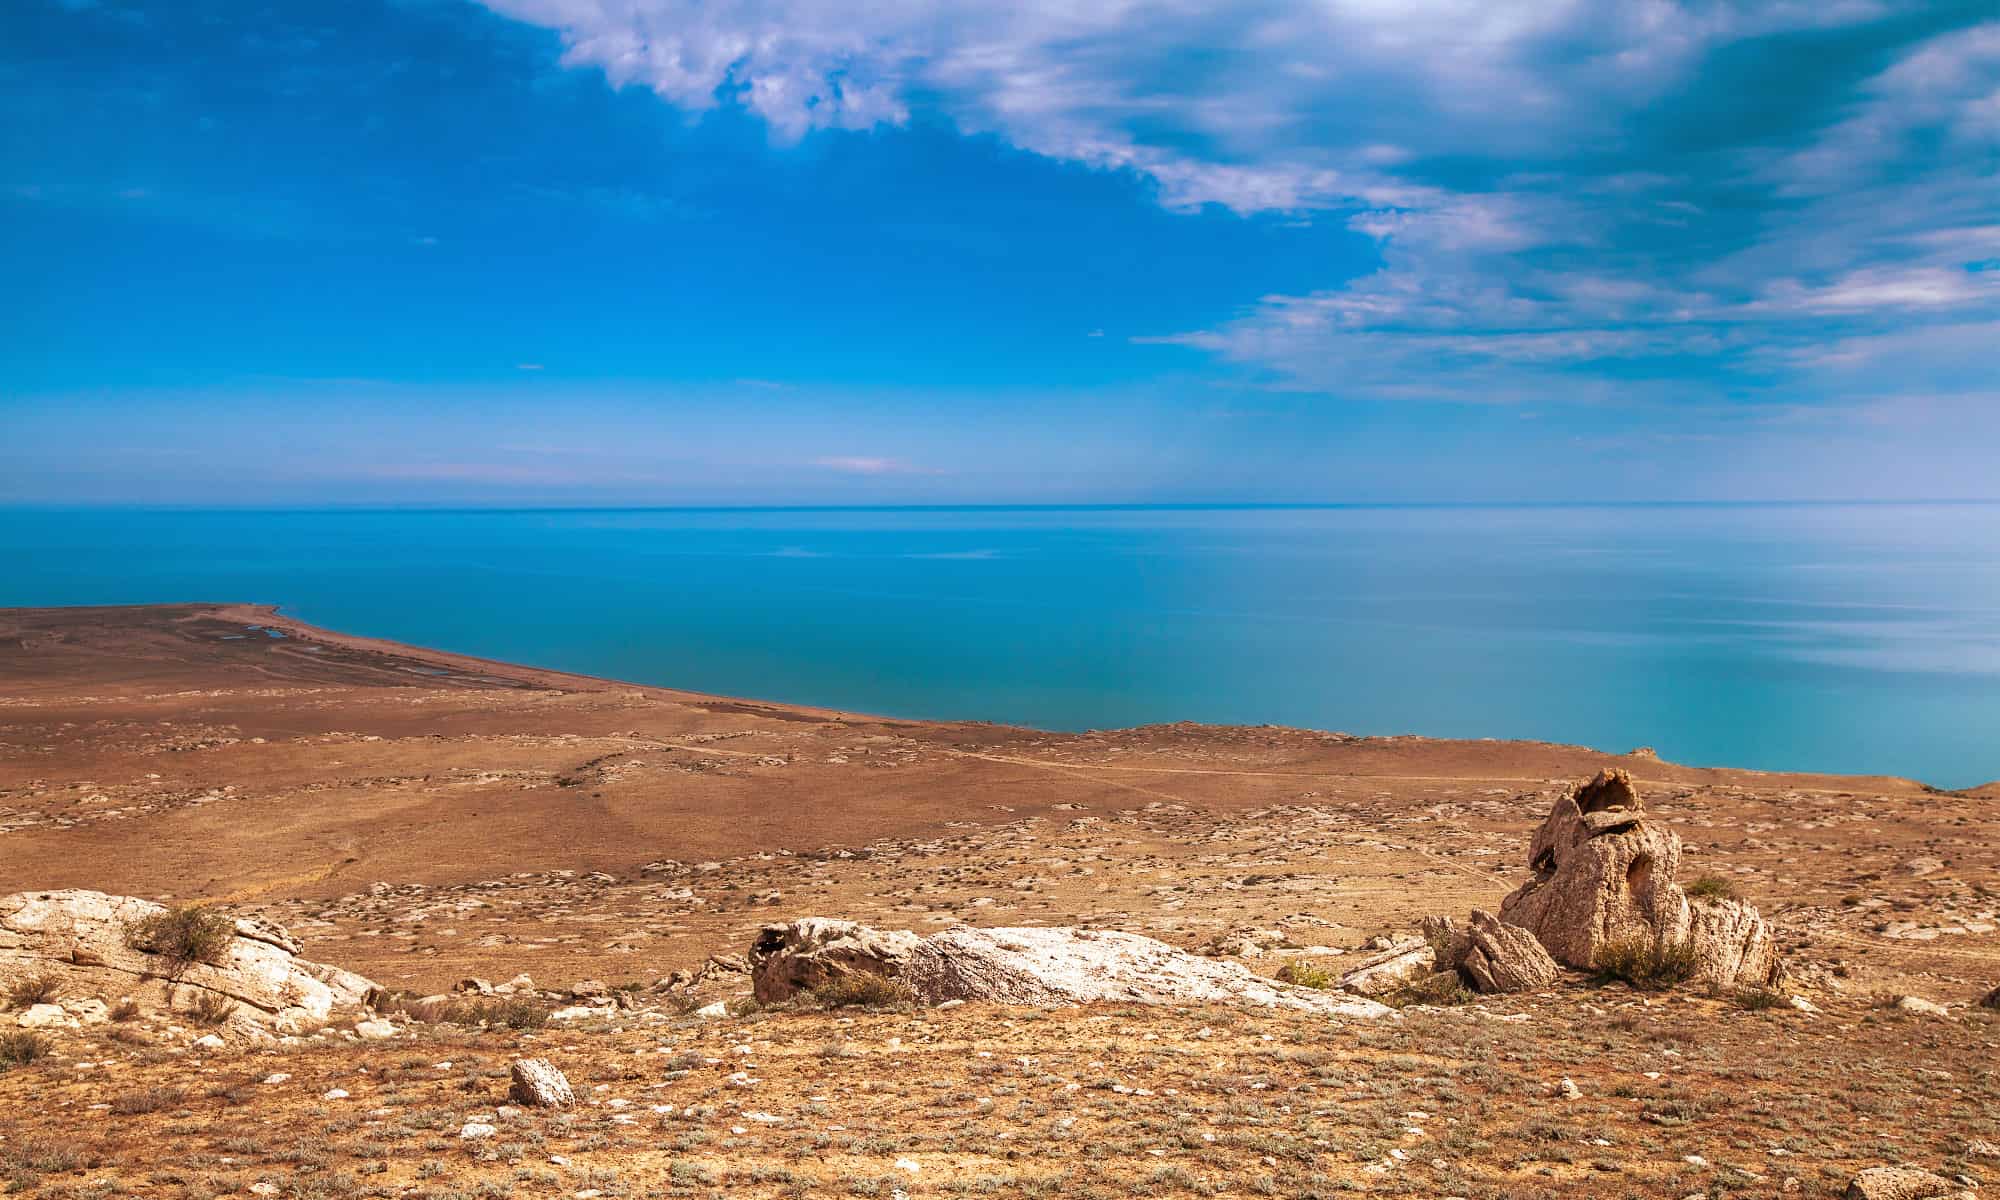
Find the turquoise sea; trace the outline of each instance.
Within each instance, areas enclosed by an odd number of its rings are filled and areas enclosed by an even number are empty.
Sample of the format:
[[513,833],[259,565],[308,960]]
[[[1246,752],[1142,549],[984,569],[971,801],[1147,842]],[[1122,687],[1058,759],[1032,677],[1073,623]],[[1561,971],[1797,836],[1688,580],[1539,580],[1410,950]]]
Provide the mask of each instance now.
[[13,606],[219,600],[271,602],[309,623],[478,655],[674,687],[915,717],[978,718],[1064,730],[1180,720],[1297,725],[1361,733],[1549,739],[1621,751],[1643,744],[1684,763],[1908,775],[1944,787],[2000,779],[2000,507],[1981,505],[1705,505],[1701,506],[403,511],[0,510],[0,604]]

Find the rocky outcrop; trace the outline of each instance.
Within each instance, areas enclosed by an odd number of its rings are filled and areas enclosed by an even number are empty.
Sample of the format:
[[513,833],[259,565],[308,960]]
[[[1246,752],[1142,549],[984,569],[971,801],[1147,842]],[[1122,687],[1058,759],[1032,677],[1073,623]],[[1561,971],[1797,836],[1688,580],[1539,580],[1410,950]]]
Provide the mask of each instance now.
[[1463,949],[1453,964],[1476,990],[1485,993],[1508,993],[1529,991],[1548,986],[1558,977],[1561,968],[1532,933],[1476,908],[1471,914]]
[[814,976],[833,961],[841,972],[866,971],[899,979],[919,1002],[978,1001],[1048,1007],[1105,1001],[1150,1004],[1234,1003],[1360,1018],[1388,1017],[1395,1011],[1374,1001],[1285,984],[1253,973],[1239,963],[1213,960],[1184,952],[1153,939],[1129,933],[1070,928],[952,928],[924,939],[907,932],[886,933],[843,921],[808,918],[785,925],[766,927],[751,955],[760,999],[766,995],[767,978],[776,985]]
[[799,991],[815,989],[857,973],[897,978],[920,939],[909,931],[879,931],[852,921],[809,916],[792,922],[766,925],[748,955],[755,996],[760,1002],[771,1003],[787,1000]]
[[1767,986],[1778,980],[1780,969],[1769,930],[1754,909],[1739,901],[1713,898],[1692,902],[1677,882],[1682,848],[1677,834],[1650,819],[1628,773],[1608,769],[1560,798],[1531,841],[1529,863],[1535,877],[1504,899],[1499,919],[1529,931],[1556,961],[1582,969],[1594,968],[1607,945],[1640,941],[1659,946],[1691,946],[1697,963],[1696,978],[1719,986]]
[[546,1058],[515,1060],[511,1065],[510,1099],[517,1103],[533,1107],[571,1107],[577,1102],[574,1092],[566,1076]]
[[146,900],[83,890],[18,893],[0,898],[0,990],[25,976],[51,976],[60,984],[56,1002],[65,1015],[64,1024],[86,1024],[105,1019],[108,1004],[129,998],[144,1011],[169,1012],[186,1009],[205,992],[235,1004],[228,1023],[243,1030],[297,1031],[326,1021],[335,1011],[363,1007],[377,991],[371,981],[347,971],[297,958],[299,943],[283,930],[262,920],[237,920],[226,941],[208,961],[181,961],[133,945],[132,931],[144,921],[169,911]]
[[1636,938],[1684,940],[1691,920],[1687,898],[1676,884],[1681,848],[1676,834],[1645,819],[1643,805],[1626,772],[1610,769],[1560,798],[1532,839],[1528,861],[1536,876],[1502,901],[1500,919],[1531,931],[1556,960],[1585,970],[1595,966],[1598,951],[1607,944]]
[[1372,953],[1343,972],[1338,983],[1340,990],[1361,996],[1378,997],[1392,994],[1442,969],[1429,942],[1421,938],[1406,938],[1397,941],[1386,949]]

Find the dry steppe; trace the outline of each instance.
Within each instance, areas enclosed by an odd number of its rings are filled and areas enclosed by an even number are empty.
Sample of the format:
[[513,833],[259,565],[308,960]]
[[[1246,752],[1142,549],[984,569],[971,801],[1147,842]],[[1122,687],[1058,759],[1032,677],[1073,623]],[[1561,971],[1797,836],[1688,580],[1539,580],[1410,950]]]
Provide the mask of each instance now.
[[[0,611],[0,893],[73,886],[265,917],[291,929],[311,956],[418,995],[526,973],[544,990],[594,978],[643,998],[607,1015],[522,1029],[408,1022],[387,1042],[333,1036],[191,1049],[192,1033],[96,1026],[57,1037],[47,1058],[0,1073],[0,1186],[36,1195],[287,1196],[1224,1195],[1603,1196],[1837,1195],[1858,1167],[1904,1162],[1993,1187],[2000,1163],[2000,1015],[1975,1005],[2000,979],[2000,789],[1945,794],[1912,781],[1706,769],[1567,746],[1183,725],[1078,734],[889,719],[613,683],[343,636],[247,605]],[[694,1005],[749,991],[727,973],[686,994],[654,990],[658,980],[745,949],[764,922],[815,913],[926,933],[950,925],[1081,925],[1140,932],[1188,949],[1250,946],[1259,971],[1302,957],[1335,965],[1373,936],[1410,932],[1424,914],[1489,909],[1526,876],[1525,841],[1563,788],[1606,767],[1624,767],[1686,844],[1687,871],[1725,880],[1769,919],[1813,1012],[1694,992],[1645,993],[1572,976],[1548,991],[1351,1023],[1229,1008],[754,1010],[701,1018]],[[508,1060],[532,1052],[558,1063],[587,1101],[560,1114],[504,1108]],[[1948,1006],[1943,1018],[1883,1006],[1901,994]],[[466,1121],[494,1124],[495,1137],[461,1139]]]

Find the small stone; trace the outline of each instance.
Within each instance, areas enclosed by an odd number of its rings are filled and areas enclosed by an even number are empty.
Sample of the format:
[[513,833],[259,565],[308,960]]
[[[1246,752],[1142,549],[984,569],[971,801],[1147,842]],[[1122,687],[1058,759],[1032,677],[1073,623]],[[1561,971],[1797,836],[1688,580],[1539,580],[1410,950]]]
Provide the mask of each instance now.
[[350,1093],[343,1089],[339,1088],[333,1088],[322,1094],[321,1099],[324,1101],[334,1101],[343,1100],[349,1098]]
[[1899,1010],[1914,1014],[1936,1017],[1949,1017],[1949,1010],[1944,1006],[1924,998],[1910,995],[1906,995],[1897,999],[1895,1006]]
[[1571,1079],[1564,1077],[1557,1086],[1557,1094],[1563,1099],[1578,1099],[1582,1097],[1582,1091]]
[[355,1026],[355,1033],[360,1037],[367,1040],[383,1040],[395,1037],[400,1030],[391,1022],[381,1017],[357,1022]]
[[282,1084],[289,1081],[292,1077],[289,1073],[280,1072],[276,1072],[266,1076],[261,1082],[265,1086]]
[[225,1048],[226,1044],[220,1037],[214,1034],[208,1034],[193,1040],[192,1047],[209,1050],[219,1050]]
[[496,1126],[488,1123],[468,1121],[461,1128],[459,1136],[462,1140],[478,1140],[489,1139],[495,1136],[498,1131]]

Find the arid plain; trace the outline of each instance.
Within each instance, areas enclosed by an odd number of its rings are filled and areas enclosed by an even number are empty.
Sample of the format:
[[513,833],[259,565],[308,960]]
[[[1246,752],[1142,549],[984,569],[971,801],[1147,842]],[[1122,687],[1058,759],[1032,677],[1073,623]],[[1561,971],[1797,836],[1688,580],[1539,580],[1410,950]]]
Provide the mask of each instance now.
[[[2000,981],[2000,786],[1944,793],[1914,781],[1699,768],[1566,746],[1183,725],[1066,735],[972,723],[902,721],[609,682],[342,636],[247,605],[0,611],[0,894],[77,887],[260,918],[288,928],[305,953],[413,997],[529,975],[518,991],[573,1005],[621,995],[598,1012],[524,1028],[396,1015],[393,1038],[320,1035],[192,1048],[191,1030],[88,1023],[52,1032],[47,1055],[0,1074],[0,1186],[42,1195],[1333,1195],[1838,1195],[1862,1168],[1908,1163],[1972,1190],[2000,1179],[2000,1014],[1978,1004]],[[1219,1006],[885,1009],[750,1005],[747,976],[703,965],[745,952],[766,922],[820,914],[925,934],[953,926],[1073,925],[1138,933],[1271,973],[1300,959],[1334,966],[1431,915],[1490,909],[1527,876],[1527,840],[1563,790],[1607,767],[1622,767],[1685,844],[1683,874],[1723,879],[1770,922],[1800,1007],[1692,989],[1646,992],[1573,973],[1537,992],[1403,1008],[1392,1021],[1361,1023]],[[545,1055],[570,1075],[584,1103],[553,1115],[506,1106],[508,1060]]]

